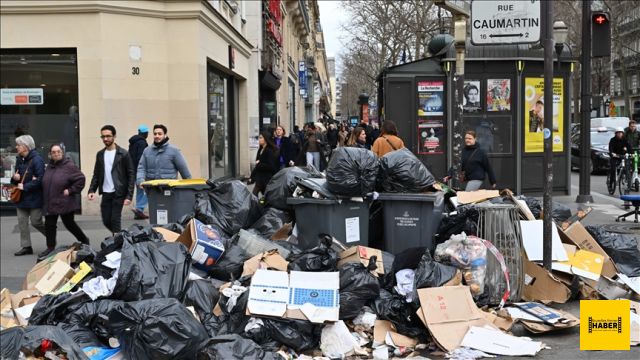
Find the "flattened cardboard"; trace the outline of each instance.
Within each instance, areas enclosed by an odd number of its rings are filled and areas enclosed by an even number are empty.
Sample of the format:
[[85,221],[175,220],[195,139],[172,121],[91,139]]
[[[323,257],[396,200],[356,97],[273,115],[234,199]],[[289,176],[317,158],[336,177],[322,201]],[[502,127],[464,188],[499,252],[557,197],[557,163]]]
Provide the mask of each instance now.
[[631,312],[630,321],[630,334],[631,346],[636,346],[640,344],[640,302],[630,301]]
[[467,204],[476,203],[495,198],[500,196],[499,190],[477,190],[475,191],[468,191],[470,192],[463,191],[459,191],[455,194],[457,194],[457,200],[459,204]]
[[[597,292],[606,299],[610,300],[621,299],[630,299],[634,296],[632,290],[628,290],[626,286],[606,277],[607,276],[601,276],[597,282],[596,282],[594,287]],[[591,281],[590,285],[594,284]]]
[[0,293],[0,326],[2,329],[6,329],[20,325],[15,315],[12,307],[11,298],[11,293],[7,288],[3,288]]
[[154,230],[161,234],[166,242],[175,242],[180,236],[180,234],[166,229],[161,227],[154,227],[153,230]]
[[588,279],[597,281],[599,279],[604,263],[604,257],[601,255],[590,251],[579,249],[574,245],[570,244],[563,244],[567,253],[569,260],[565,262],[552,262],[552,269],[555,270],[570,274],[574,274]]
[[565,230],[571,225],[582,220],[583,219],[592,211],[592,207],[586,207],[584,208],[579,209],[576,213],[566,220],[562,222],[559,226],[561,229]]
[[63,261],[57,260],[49,269],[43,277],[36,283],[35,288],[39,291],[44,295],[52,292],[55,290],[65,282],[69,280],[75,273],[73,269],[69,265]]
[[[528,259],[532,261],[543,261],[543,220],[535,220],[533,221],[520,221],[520,224],[522,232],[522,240],[525,250]],[[558,231],[555,227],[552,227],[552,261],[567,261],[568,258],[559,236]]]
[[596,240],[592,237],[580,222],[577,222],[572,224],[565,229],[560,231],[561,240],[576,245],[579,249],[590,251],[603,256],[604,260],[603,268],[601,274],[610,278],[613,278],[618,272],[613,262],[603,249],[599,245]]
[[275,269],[281,271],[287,271],[288,263],[279,253],[277,250],[272,250],[257,255],[244,262],[242,277],[246,276],[250,276],[254,274],[258,269]]
[[561,314],[563,318],[567,320],[566,322],[559,322],[552,325],[533,321],[528,321],[524,320],[520,321],[526,330],[536,334],[550,332],[579,326],[580,322],[579,318],[568,312],[562,310],[556,309],[552,309]]
[[543,343],[524,338],[517,337],[504,333],[500,330],[483,327],[472,326],[462,340],[461,345],[467,347],[493,354],[509,356],[535,356],[543,347]]
[[24,290],[11,295],[11,304],[14,309],[16,309],[30,304],[35,303],[41,298],[41,293],[37,290]]
[[559,280],[543,268],[523,258],[524,261],[525,279],[522,298],[529,301],[534,301],[564,303],[569,299],[571,293],[569,289]]
[[328,321],[338,321],[339,309],[339,272],[301,272],[293,271],[289,274],[283,271],[277,271],[258,269],[253,276],[249,292],[249,299],[247,307],[247,314],[306,320],[317,323]]
[[72,248],[65,251],[60,252],[45,259],[39,262],[28,272],[24,282],[23,283],[23,290],[29,290],[34,289],[37,282],[46,274],[49,269],[58,259],[70,265],[73,260],[73,254],[75,250]]
[[[397,333],[395,326],[389,321],[385,320],[376,320],[374,327],[374,342],[381,344],[385,344],[397,347],[403,347],[414,348],[418,343],[417,339],[414,339]],[[391,344],[388,343],[387,339],[391,339]]]
[[426,325],[439,347],[446,351],[451,351],[459,347],[470,326],[488,326],[497,329],[497,327],[490,322],[477,307],[472,299],[470,290],[468,286],[451,286],[449,287],[442,287],[418,289],[419,300],[422,305],[422,315],[420,317]]
[[352,262],[359,262],[366,266],[370,265],[369,264],[369,260],[372,256],[376,256],[376,262],[377,268],[374,272],[379,275],[384,275],[384,271],[383,256],[381,251],[377,249],[361,246],[353,246],[344,251],[340,253],[340,257],[336,267],[341,268],[344,264]]
[[520,200],[516,199],[512,191],[508,189],[501,190],[501,195],[509,197],[511,201],[515,204],[522,217],[527,220],[536,220],[529,208],[524,200]]

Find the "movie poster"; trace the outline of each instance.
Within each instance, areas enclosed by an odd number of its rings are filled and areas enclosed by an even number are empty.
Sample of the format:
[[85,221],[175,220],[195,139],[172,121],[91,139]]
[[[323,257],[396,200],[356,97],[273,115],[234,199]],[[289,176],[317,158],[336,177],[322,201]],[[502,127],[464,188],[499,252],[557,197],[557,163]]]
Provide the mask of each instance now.
[[424,154],[429,155],[444,154],[445,134],[443,120],[418,120],[418,137],[419,141],[418,148],[418,154]]
[[418,84],[418,116],[444,116],[444,81],[420,81]]
[[[524,100],[525,112],[524,120],[525,144],[525,152],[530,153],[539,153],[544,151],[543,137],[544,129],[544,123],[549,117],[544,115],[544,78],[525,78]],[[554,153],[563,151],[563,139],[562,139],[564,119],[563,114],[564,107],[563,102],[563,78],[555,78],[553,81],[553,113],[551,117],[553,123],[552,140]]]
[[510,79],[487,79],[487,90],[486,94],[487,106],[487,111],[511,111],[511,88]]
[[474,112],[478,112],[481,110],[480,95],[480,80],[464,80],[463,95],[463,111],[466,113]]

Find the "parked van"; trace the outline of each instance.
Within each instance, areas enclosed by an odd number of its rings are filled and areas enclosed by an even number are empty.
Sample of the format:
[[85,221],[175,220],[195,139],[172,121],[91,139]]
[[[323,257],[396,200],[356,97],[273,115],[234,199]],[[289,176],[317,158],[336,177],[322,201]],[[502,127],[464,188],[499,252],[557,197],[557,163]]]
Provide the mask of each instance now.
[[620,127],[624,128],[628,127],[630,119],[627,117],[602,117],[598,118],[591,118],[591,128],[599,128],[603,127],[610,128],[615,128]]

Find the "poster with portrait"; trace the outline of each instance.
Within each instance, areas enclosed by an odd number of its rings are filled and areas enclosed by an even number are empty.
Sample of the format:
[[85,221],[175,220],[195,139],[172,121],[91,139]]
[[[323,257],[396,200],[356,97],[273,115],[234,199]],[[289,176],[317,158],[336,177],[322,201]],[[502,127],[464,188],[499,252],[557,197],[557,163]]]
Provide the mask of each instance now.
[[465,80],[463,90],[463,111],[466,113],[474,112],[478,112],[481,110],[480,95],[480,80]]
[[[525,144],[525,152],[530,153],[540,153],[544,151],[543,140],[544,126],[544,122],[549,120],[549,116],[545,116],[544,111],[544,78],[525,78],[524,100],[525,112],[524,120]],[[553,113],[550,117],[552,122],[552,147],[554,152],[559,152],[563,151],[563,131],[564,119],[563,114],[564,106],[563,101],[564,91],[562,78],[553,78]]]
[[443,120],[418,120],[418,154],[435,155],[444,153],[445,138],[446,134],[445,135]]
[[487,79],[487,90],[486,95],[487,111],[493,112],[496,111],[511,111],[511,86],[510,79]]
[[444,81],[418,81],[418,116],[444,116]]

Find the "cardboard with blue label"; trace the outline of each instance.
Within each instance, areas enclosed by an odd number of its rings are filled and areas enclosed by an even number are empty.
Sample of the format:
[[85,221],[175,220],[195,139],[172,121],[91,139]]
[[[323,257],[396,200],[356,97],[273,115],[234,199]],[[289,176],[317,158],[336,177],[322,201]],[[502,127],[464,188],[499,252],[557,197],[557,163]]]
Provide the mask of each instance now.
[[187,225],[183,233],[175,240],[185,245],[191,254],[194,267],[206,271],[220,260],[225,250],[223,242],[227,240],[222,235],[221,231],[213,226],[205,224],[196,219],[192,219]]
[[249,298],[247,308],[248,315],[257,316],[268,316],[306,320],[316,323],[322,323],[328,321],[338,321],[339,311],[339,272],[303,272],[293,271],[289,274],[283,271],[276,271],[259,269],[253,276],[249,292]]

